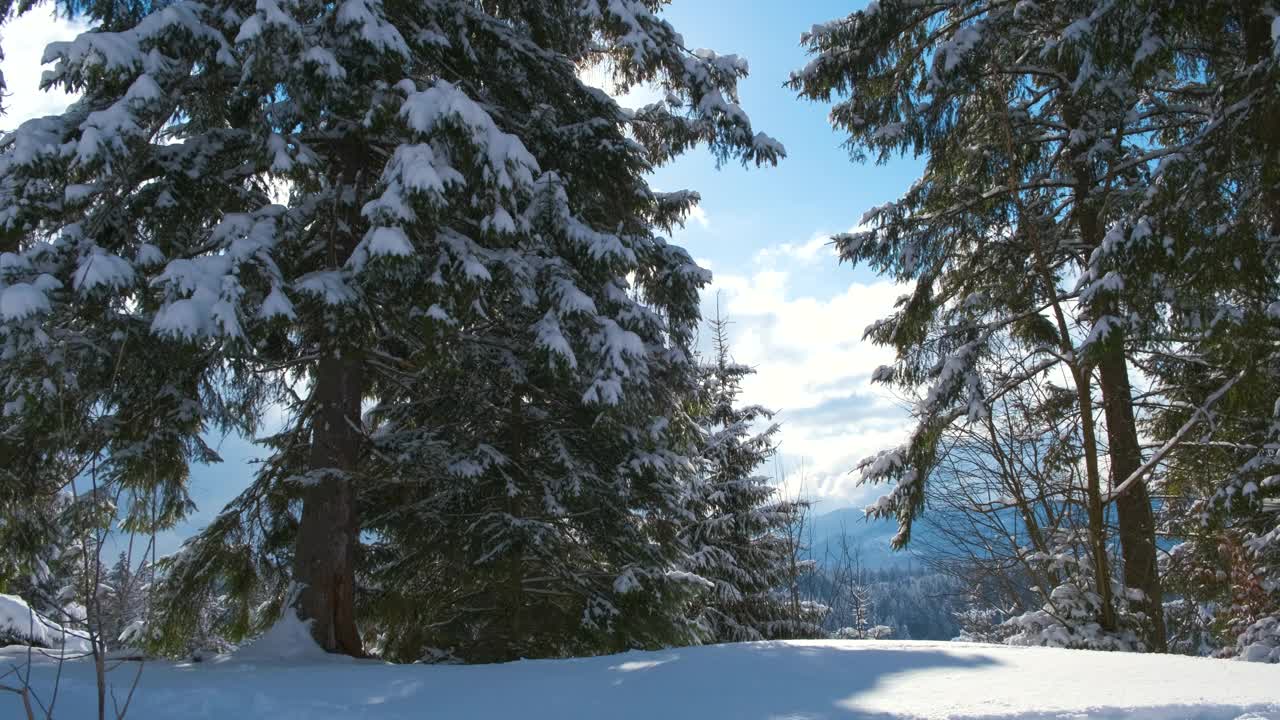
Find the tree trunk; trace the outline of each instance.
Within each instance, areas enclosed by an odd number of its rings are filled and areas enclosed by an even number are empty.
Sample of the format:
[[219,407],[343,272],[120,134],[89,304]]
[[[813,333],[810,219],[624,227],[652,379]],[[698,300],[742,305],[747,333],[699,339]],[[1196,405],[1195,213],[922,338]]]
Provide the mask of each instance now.
[[[1123,578],[1127,596],[1136,590],[1142,597],[1130,598],[1131,606],[1146,615],[1140,631],[1140,638],[1151,652],[1165,652],[1167,648],[1162,592],[1158,573],[1154,515],[1145,481],[1139,480],[1115,501],[1123,566]],[[1122,330],[1114,327],[1098,351],[1097,367],[1105,417],[1112,486],[1122,483],[1142,465],[1142,458],[1135,421],[1125,351],[1127,338]],[[1104,229],[1097,209],[1090,195],[1091,183],[1081,182],[1076,189],[1076,217],[1082,238],[1090,248],[1101,246]],[[1106,315],[1117,314],[1115,299],[1109,299],[1093,313],[1095,321]],[[1078,163],[1075,171],[1077,178],[1090,178],[1088,167]]]
[[[1142,638],[1150,652],[1167,652],[1167,643],[1163,612],[1163,597],[1157,562],[1154,513],[1145,480],[1138,480],[1115,499],[1123,564],[1123,579],[1127,591],[1139,591],[1143,597],[1130,599],[1131,605],[1146,616],[1142,631]],[[1122,336],[1109,339],[1099,359],[1098,366],[1106,420],[1113,487],[1126,480],[1143,464],[1132,406],[1132,397]]]
[[[1094,585],[1099,597],[1100,610],[1099,623],[1103,629],[1109,632],[1117,629],[1117,618],[1111,583],[1110,559],[1108,555],[1104,506],[1102,499],[1100,468],[1093,400],[1092,373],[1089,365],[1077,358],[1068,364],[1075,384],[1077,405],[1080,415],[1082,448],[1086,469],[1086,505],[1089,527],[1089,545],[1094,567]],[[1052,299],[1051,304],[1058,329],[1060,348],[1065,357],[1075,355],[1065,311],[1056,296],[1057,286],[1044,260],[1037,241],[1035,260],[1044,285],[1045,293]]]
[[325,651],[358,656],[364,654],[354,614],[354,559],[359,529],[350,474],[357,466],[361,443],[360,416],[364,377],[359,357],[334,353],[320,360],[315,376],[314,395],[317,407],[312,429],[310,465],[312,483],[304,493],[302,515],[297,538],[294,578],[300,589],[294,605],[300,618],[312,622],[312,634]]
[[1117,627],[1116,613],[1111,584],[1110,560],[1108,555],[1104,509],[1102,498],[1092,391],[1090,384],[1091,373],[1087,365],[1072,368],[1077,388],[1077,400],[1081,415],[1082,433],[1087,482],[1086,493],[1090,548],[1094,563],[1095,587],[1099,595],[1101,608],[1099,622],[1105,631],[1114,631]]

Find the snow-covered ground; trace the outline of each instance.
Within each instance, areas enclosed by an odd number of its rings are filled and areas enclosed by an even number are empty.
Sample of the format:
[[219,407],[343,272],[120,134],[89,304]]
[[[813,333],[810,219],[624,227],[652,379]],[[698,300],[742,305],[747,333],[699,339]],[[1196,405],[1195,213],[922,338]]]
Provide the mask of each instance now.
[[[128,718],[135,720],[196,718],[299,720],[415,718],[485,718],[507,720],[735,718],[764,720],[838,718],[1116,718],[1199,720],[1280,720],[1280,666],[1191,658],[910,641],[800,641],[700,647],[574,660],[520,662],[488,666],[399,666],[277,650],[285,642],[198,664],[146,663]],[[92,717],[95,694],[90,664],[80,661],[65,666],[55,717],[76,720]],[[32,681],[47,698],[57,664],[41,657]],[[138,665],[126,662],[110,674],[122,702]],[[0,694],[0,718],[21,718],[16,697]],[[0,649],[0,667],[25,660],[25,648]]]

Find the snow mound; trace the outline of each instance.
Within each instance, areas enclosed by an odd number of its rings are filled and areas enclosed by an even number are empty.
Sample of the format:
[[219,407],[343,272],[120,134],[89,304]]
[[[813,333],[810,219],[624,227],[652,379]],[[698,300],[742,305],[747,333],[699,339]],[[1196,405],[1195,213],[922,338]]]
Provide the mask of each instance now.
[[316,643],[311,634],[310,623],[302,621],[294,612],[286,612],[265,634],[238,650],[234,654],[219,658],[217,662],[275,662],[292,663],[315,662],[335,659],[336,657],[326,652]]
[[[867,640],[769,642],[673,649],[585,659],[529,661],[483,666],[400,666],[316,656],[301,640],[302,623],[282,623],[261,643],[215,663],[149,663],[144,670],[128,720],[175,720],[217,718],[289,720],[402,720],[426,718],[513,720],[611,719],[865,720],[967,718],[1003,719],[1280,720],[1280,666],[1195,658],[953,643]],[[79,661],[65,665],[59,706],[65,718],[89,717],[97,706],[91,664]],[[39,692],[50,690],[57,665],[43,658],[33,676]],[[137,669],[127,662],[108,680],[127,687]],[[16,716],[16,699],[0,696],[0,717]],[[0,651],[0,666],[19,660],[11,651]],[[254,653],[261,655],[283,661],[257,664]]]
[[0,594],[0,636],[23,641],[46,648],[63,648],[69,653],[84,653],[91,652],[89,641],[80,633],[67,629],[35,612],[24,599],[12,595]]

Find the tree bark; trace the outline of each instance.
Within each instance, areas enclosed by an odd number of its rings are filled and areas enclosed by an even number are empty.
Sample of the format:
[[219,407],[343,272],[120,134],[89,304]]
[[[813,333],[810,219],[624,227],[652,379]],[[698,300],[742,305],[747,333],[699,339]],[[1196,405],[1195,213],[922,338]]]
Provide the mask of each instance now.
[[357,468],[361,444],[360,415],[364,376],[360,358],[335,352],[320,360],[315,376],[313,393],[316,404],[311,443],[310,466],[312,483],[304,493],[302,515],[297,538],[294,578],[300,589],[294,605],[299,617],[312,623],[312,633],[319,645],[328,652],[359,656],[364,653],[354,614],[354,560],[359,529],[350,474]]
[[1110,559],[1108,555],[1104,507],[1102,497],[1096,425],[1094,419],[1092,373],[1088,363],[1076,358],[1066,314],[1057,296],[1057,285],[1046,263],[1037,237],[1033,256],[1044,286],[1044,291],[1049,298],[1058,331],[1060,349],[1064,356],[1074,358],[1068,365],[1075,384],[1077,407],[1080,413],[1082,449],[1086,468],[1086,506],[1089,528],[1089,545],[1094,567],[1094,586],[1098,594],[1100,607],[1099,624],[1108,632],[1116,630],[1118,624],[1111,583]]
[[[1140,638],[1151,652],[1165,652],[1167,648],[1162,592],[1157,564],[1154,515],[1145,481],[1139,480],[1115,501],[1126,595],[1135,590],[1142,596],[1130,598],[1131,606],[1146,616],[1140,629]],[[1133,409],[1126,355],[1127,336],[1120,328],[1112,328],[1109,336],[1098,349],[1096,363],[1105,419],[1112,487],[1124,481],[1142,465],[1142,458]],[[1101,245],[1104,229],[1095,201],[1091,196],[1092,176],[1084,163],[1078,163],[1074,174],[1082,181],[1076,188],[1076,218],[1082,239],[1091,249]],[[1106,315],[1118,314],[1115,299],[1108,299],[1092,314],[1095,321]]]
[[[1150,652],[1167,652],[1167,642],[1163,611],[1162,587],[1158,571],[1154,513],[1145,480],[1139,480],[1116,498],[1115,502],[1123,563],[1123,580],[1127,590],[1141,592],[1142,598],[1130,598],[1131,605],[1146,616],[1142,629],[1142,638]],[[1098,368],[1106,418],[1111,473],[1113,487],[1132,475],[1143,463],[1132,406],[1132,397],[1124,348],[1124,340],[1122,336],[1108,339],[1107,346],[1099,357]]]
[[[299,591],[293,603],[300,619],[311,622],[311,631],[318,644],[327,652],[364,656],[356,620],[354,568],[360,529],[351,477],[360,464],[362,449],[362,405],[367,385],[365,365],[355,344],[336,342],[327,334],[316,340],[322,352],[313,376],[309,476],[311,482],[305,491],[294,559],[294,581]],[[355,134],[326,148],[334,172],[335,210],[328,236],[327,261],[330,268],[341,268],[356,247],[362,234],[361,197],[369,153],[367,145]]]
[[1102,498],[1092,391],[1088,366],[1082,363],[1080,367],[1073,367],[1077,391],[1077,402],[1081,413],[1082,435],[1087,482],[1086,493],[1090,548],[1094,563],[1095,587],[1099,595],[1101,607],[1099,622],[1104,630],[1113,631],[1117,628],[1116,613],[1111,584],[1110,559],[1108,555],[1104,509]]

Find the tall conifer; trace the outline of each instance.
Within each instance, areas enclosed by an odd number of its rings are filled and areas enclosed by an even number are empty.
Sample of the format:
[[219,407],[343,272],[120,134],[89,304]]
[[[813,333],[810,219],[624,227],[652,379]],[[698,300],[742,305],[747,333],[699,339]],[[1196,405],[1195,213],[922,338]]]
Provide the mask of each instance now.
[[[326,650],[362,653],[356,608],[365,521],[361,496],[394,479],[381,463],[416,457],[446,460],[417,470],[436,483],[510,482],[504,496],[554,515],[578,502],[642,538],[657,532],[643,520],[660,513],[661,486],[682,460],[668,452],[666,415],[689,367],[687,345],[706,273],[655,233],[676,223],[698,199],[692,192],[665,194],[649,189],[644,173],[701,142],[719,158],[771,164],[783,154],[780,144],[754,131],[736,101],[736,83],[748,70],[742,59],[688,48],[650,0],[462,1],[179,0],[122,27],[109,25],[48,48],[49,84],[83,96],[65,114],[28,121],[7,139],[0,162],[0,221],[4,228],[0,320],[5,451],[31,466],[66,452],[100,459],[99,478],[153,497],[150,525],[172,524],[191,507],[185,484],[190,463],[217,459],[202,438],[218,428],[252,435],[269,404],[284,405],[288,416],[257,482],[169,567],[174,588],[206,587],[226,577],[248,597],[250,587],[277,587],[285,569],[296,584],[288,598]],[[663,100],[632,112],[583,82],[579,71],[602,62],[620,90],[651,81],[666,91]],[[610,586],[669,582],[662,563],[648,557],[604,563]],[[550,493],[526,462],[531,452],[556,465],[565,485]],[[477,422],[466,429],[437,425],[441,408],[473,403]],[[534,423],[553,432],[563,423],[560,439],[519,434]],[[412,419],[409,406],[425,397],[441,405]],[[595,603],[588,622],[618,610]],[[487,406],[508,414],[485,426]]]

